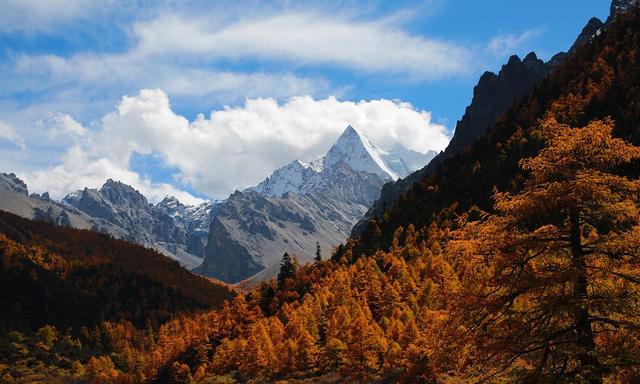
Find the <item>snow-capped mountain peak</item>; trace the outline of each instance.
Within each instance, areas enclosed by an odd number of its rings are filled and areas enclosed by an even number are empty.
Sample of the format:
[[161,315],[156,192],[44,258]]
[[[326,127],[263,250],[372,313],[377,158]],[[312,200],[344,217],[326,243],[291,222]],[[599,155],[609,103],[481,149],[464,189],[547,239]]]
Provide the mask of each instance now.
[[179,217],[184,216],[187,206],[181,203],[178,199],[173,196],[167,196],[157,204],[156,207],[173,217]]
[[318,173],[310,164],[295,160],[290,163],[276,170],[268,177],[257,186],[248,188],[248,190],[252,190],[264,195],[273,196],[280,196],[287,192],[299,192],[303,184],[311,177]]
[[388,153],[373,145],[370,142],[364,135],[355,128],[349,125],[328,152],[324,158],[323,164],[325,168],[330,168],[341,161],[347,163],[354,171],[362,171],[376,174],[385,179],[398,179],[399,175],[390,168],[384,161],[382,157],[388,154]]
[[211,218],[211,212],[215,205],[220,203],[217,201],[206,201],[197,205],[186,205],[182,203],[174,196],[167,196],[156,205],[157,209],[182,223],[190,230],[208,231]]
[[390,151],[382,156],[382,158],[388,166],[401,177],[405,177],[414,172],[422,168],[430,162],[437,154],[437,152],[432,150],[425,153],[421,153],[407,148],[398,143],[396,143]]
[[372,144],[362,132],[349,125],[340,136],[329,150],[325,156],[308,163],[296,160],[278,169],[258,185],[246,189],[250,191],[254,191],[266,196],[281,196],[288,192],[302,194],[332,182],[331,180],[325,180],[332,171],[345,164],[355,171],[374,174],[385,180],[395,180],[423,167],[437,154],[433,151],[423,154],[410,150],[397,143],[390,151],[386,151]]

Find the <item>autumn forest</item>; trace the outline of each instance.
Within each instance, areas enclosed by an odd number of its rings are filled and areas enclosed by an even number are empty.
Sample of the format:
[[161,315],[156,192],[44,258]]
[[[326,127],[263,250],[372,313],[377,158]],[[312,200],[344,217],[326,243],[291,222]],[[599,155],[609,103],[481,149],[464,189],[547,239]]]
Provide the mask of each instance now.
[[361,232],[334,249],[317,249],[318,257],[311,264],[299,264],[294,255],[284,254],[277,278],[241,289],[189,273],[174,262],[146,248],[91,232],[68,229],[0,212],[0,382],[5,383],[343,383],[640,383],[640,70],[640,7],[618,16],[604,32],[571,54],[528,95],[511,107],[474,145],[441,163],[438,170],[425,176]]

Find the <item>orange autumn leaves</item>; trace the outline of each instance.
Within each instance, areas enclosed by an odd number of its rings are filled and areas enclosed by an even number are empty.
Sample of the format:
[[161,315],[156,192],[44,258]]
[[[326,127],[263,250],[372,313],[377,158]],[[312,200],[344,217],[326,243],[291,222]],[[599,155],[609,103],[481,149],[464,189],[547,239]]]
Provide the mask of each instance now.
[[259,318],[244,336],[225,339],[215,355],[240,356],[233,365],[217,366],[224,372],[240,371],[241,377],[287,377],[331,370],[356,379],[369,380],[393,377],[400,381],[534,381],[543,382],[576,381],[596,383],[635,375],[639,318],[636,308],[640,278],[638,192],[639,182],[616,174],[616,168],[640,158],[640,149],[612,136],[613,123],[609,120],[595,121],[582,128],[567,127],[549,117],[542,122],[537,132],[548,143],[538,156],[520,162],[529,175],[522,190],[514,195],[495,191],[495,214],[473,214],[480,219],[461,218],[461,222],[417,230],[412,226],[396,231],[392,249],[349,262],[346,258],[334,265],[335,270],[315,283],[312,290],[300,300],[283,306],[274,316]]
[[631,356],[639,350],[636,341],[640,318],[634,308],[638,299],[640,227],[638,204],[639,181],[612,173],[617,167],[640,158],[640,149],[612,136],[613,124],[610,120],[592,122],[583,128],[573,128],[559,124],[551,116],[541,123],[540,131],[548,145],[534,158],[522,160],[521,165],[530,175],[518,194],[494,193],[496,213],[479,222],[469,224],[452,246],[464,251],[469,257],[467,279],[462,281],[468,295],[461,308],[470,328],[471,342],[477,349],[474,356],[482,365],[467,370],[478,378],[532,380],[540,382],[576,381],[590,383],[600,383],[613,373],[619,374],[638,363]]
[[[73,332],[56,334],[49,350],[53,355],[73,349],[76,359],[65,377],[84,382],[149,382],[190,383],[259,381],[352,382],[458,383],[463,382],[540,382],[627,383],[640,378],[640,307],[640,215],[638,211],[639,181],[622,176],[618,171],[640,159],[640,149],[612,136],[613,121],[596,120],[579,129],[563,125],[548,116],[532,133],[547,143],[537,156],[520,161],[528,176],[516,193],[494,192],[495,209],[489,213],[473,208],[456,220],[432,220],[430,226],[397,228],[389,250],[355,256],[349,245],[339,258],[300,267],[293,262],[277,284],[274,280],[223,305],[221,309],[176,318],[161,325],[140,330],[127,322],[105,323],[74,336]],[[43,356],[37,344],[49,339],[42,334],[34,338],[35,346],[19,341]]]

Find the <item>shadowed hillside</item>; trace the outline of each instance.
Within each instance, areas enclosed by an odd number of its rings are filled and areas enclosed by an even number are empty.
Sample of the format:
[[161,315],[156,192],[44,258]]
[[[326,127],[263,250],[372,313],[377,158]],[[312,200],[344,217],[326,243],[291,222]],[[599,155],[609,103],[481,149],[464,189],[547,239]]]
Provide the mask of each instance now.
[[176,313],[216,307],[234,294],[227,288],[184,270],[178,263],[149,249],[92,232],[58,227],[48,223],[28,220],[5,212],[0,212],[0,298],[3,310],[0,314],[0,330],[31,330],[48,323],[63,329],[69,327],[92,326],[106,320],[128,320],[142,328],[148,319],[158,324]]

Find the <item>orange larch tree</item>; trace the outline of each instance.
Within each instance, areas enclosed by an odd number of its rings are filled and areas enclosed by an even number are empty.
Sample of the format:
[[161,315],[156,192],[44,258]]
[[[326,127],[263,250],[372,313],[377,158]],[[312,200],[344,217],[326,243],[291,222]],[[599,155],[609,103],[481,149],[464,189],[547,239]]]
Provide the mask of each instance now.
[[623,166],[640,158],[640,149],[612,136],[614,123],[610,120],[594,121],[583,128],[574,128],[557,123],[553,117],[546,117],[538,131],[548,144],[536,157],[521,161],[522,168],[531,174],[518,194],[495,192],[494,197],[497,214],[468,225],[457,247],[453,243],[450,251],[466,249],[473,260],[467,264],[473,271],[463,275],[464,283],[460,308],[478,352],[474,366],[476,376],[496,382],[498,378],[528,382],[556,382],[561,381],[600,383],[611,372],[640,364],[637,352],[637,339],[640,328],[640,252],[640,217],[638,205],[640,182],[615,173]]

